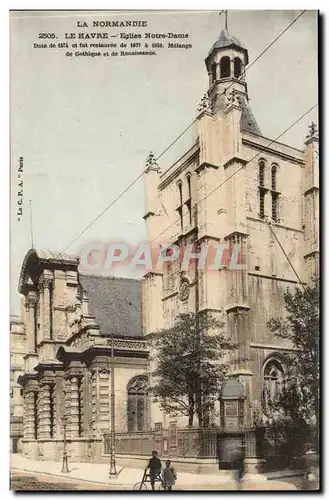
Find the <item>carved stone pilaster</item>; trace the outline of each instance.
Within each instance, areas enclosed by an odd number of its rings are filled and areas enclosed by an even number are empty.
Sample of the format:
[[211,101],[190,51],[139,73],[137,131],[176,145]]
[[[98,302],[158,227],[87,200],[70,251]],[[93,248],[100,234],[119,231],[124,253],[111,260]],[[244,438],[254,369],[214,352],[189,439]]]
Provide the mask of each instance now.
[[26,345],[27,353],[36,353],[36,336],[37,332],[36,315],[37,299],[38,301],[37,292],[30,290],[27,295],[25,299],[25,305],[27,320],[27,326]]
[[68,418],[68,423],[67,428],[69,437],[73,438],[76,437],[81,436],[82,430],[81,405],[80,395],[81,397],[80,387],[84,372],[84,368],[79,360],[72,360],[69,368],[65,376],[66,380],[67,396],[66,402],[67,406],[66,410]]
[[43,290],[43,314],[42,333],[42,337],[45,341],[51,339],[52,335],[53,323],[53,319],[51,295],[54,281],[53,276],[44,275],[38,284]]
[[62,430],[62,418],[65,414],[65,386],[64,371],[58,371],[55,375],[54,400],[54,433],[56,437],[60,437],[63,435]]
[[51,439],[52,429],[52,385],[46,381],[41,381],[40,385],[38,406],[40,418],[39,422],[39,434],[40,438],[47,439]]
[[109,393],[110,382],[109,378],[110,370],[106,368],[100,368],[98,374],[99,372],[99,392],[100,412],[98,426],[99,430],[102,432],[109,429],[110,409],[110,391]]
[[37,409],[38,381],[34,380],[30,380],[24,388],[23,396],[24,400],[24,409],[23,434],[25,439],[36,439],[38,432]]
[[[67,418],[67,437],[70,438],[71,418],[71,384],[69,379],[65,375],[64,382],[64,388],[65,386],[64,393],[64,399],[65,397],[64,404],[64,413]],[[61,423],[61,427],[62,431],[60,432],[63,432],[63,427]]]
[[90,372],[91,376],[91,429],[96,432],[96,424],[98,420],[99,412],[99,402],[97,396],[98,391],[99,391],[98,387],[99,383],[98,372],[97,368],[93,368]]
[[24,439],[35,439],[36,435],[36,424],[37,426],[36,417],[36,398],[37,392],[34,390],[30,390],[29,392],[25,392],[24,397]]
[[79,397],[79,378],[77,375],[71,374],[69,378],[70,388],[70,422],[69,431],[71,439],[80,435],[80,420]]

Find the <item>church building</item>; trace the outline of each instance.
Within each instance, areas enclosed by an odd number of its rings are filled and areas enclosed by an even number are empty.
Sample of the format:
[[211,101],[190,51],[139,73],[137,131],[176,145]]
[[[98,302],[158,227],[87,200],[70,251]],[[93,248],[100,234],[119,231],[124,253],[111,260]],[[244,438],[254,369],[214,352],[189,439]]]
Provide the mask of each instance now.
[[[148,339],[149,334],[172,325],[178,314],[186,312],[209,312],[225,321],[227,336],[237,343],[241,362],[232,369],[231,377],[218,396],[218,414],[214,413],[212,423],[224,428],[252,425],[256,412],[266,415],[266,398],[278,392],[286,370],[286,354],[292,347],[271,334],[266,324],[271,317],[284,315],[284,294],[289,286],[292,290],[299,282],[310,283],[314,274],[318,274],[319,229],[318,139],[315,124],[311,126],[302,150],[263,136],[250,106],[245,69],[249,61],[248,49],[224,28],[206,56],[205,66],[209,79],[207,94],[203,97],[197,112],[195,141],[179,160],[161,172],[153,154],[148,158],[144,175],[146,190],[146,207],[144,219],[147,226],[149,242],[180,247],[223,244],[238,245],[245,265],[241,270],[224,265],[210,272],[197,266],[182,270],[180,261],[167,262],[163,269],[148,272],[142,280],[89,275],[80,273],[78,257],[30,249],[23,261],[18,291],[22,296],[20,324],[26,340],[24,373],[19,376],[24,406],[23,431],[20,448],[30,458],[59,460],[63,450],[64,429],[67,434],[69,456],[73,459],[100,460],[104,453],[104,435],[110,431],[111,407],[111,376],[115,385],[115,426],[118,443],[121,435],[187,426],[187,420],[166,415],[149,398],[150,373]],[[142,454],[148,441],[147,435],[135,454]],[[132,453],[132,444],[127,440],[125,454]]]
[[[314,275],[318,274],[319,232],[318,140],[315,124],[311,125],[303,151],[277,140],[263,136],[250,106],[245,69],[249,61],[248,49],[238,40],[230,34],[226,26],[206,57],[205,64],[209,79],[208,91],[201,101],[197,113],[195,141],[181,157],[164,171],[160,170],[152,153],[147,161],[145,173],[146,203],[145,218],[148,230],[148,239],[155,244],[177,245],[182,250],[193,244],[195,249],[200,249],[202,245],[226,244],[239,247],[245,269],[233,269],[224,265],[212,272],[191,265],[188,272],[182,269],[182,259],[166,263],[163,270],[146,274],[143,285],[143,320],[144,335],[172,325],[178,314],[187,312],[202,313],[209,312],[225,322],[227,336],[238,344],[241,362],[231,370],[232,379],[223,391],[221,404],[217,408],[219,414],[216,423],[226,427],[251,424],[258,413],[266,417],[266,398],[278,392],[286,370],[285,354],[292,346],[277,338],[268,330],[267,323],[271,317],[284,315],[284,294],[288,286],[292,290],[299,282],[310,283]],[[186,419],[168,417],[155,405],[151,405],[151,422],[162,422],[163,427],[186,425]]]
[[142,336],[141,315],[141,281],[131,279],[84,275],[78,272],[78,259],[65,254],[38,251],[31,249],[27,254],[23,263],[19,283],[19,291],[22,296],[21,309],[21,320],[24,324],[26,340],[25,369],[18,380],[23,389],[24,411],[24,428],[20,448],[29,458],[61,459],[65,426],[69,457],[78,459],[95,460],[100,458],[104,451],[104,433],[110,430],[110,374],[115,372],[115,425],[118,432],[145,430],[149,426],[147,393],[148,381],[148,351],[146,343]]

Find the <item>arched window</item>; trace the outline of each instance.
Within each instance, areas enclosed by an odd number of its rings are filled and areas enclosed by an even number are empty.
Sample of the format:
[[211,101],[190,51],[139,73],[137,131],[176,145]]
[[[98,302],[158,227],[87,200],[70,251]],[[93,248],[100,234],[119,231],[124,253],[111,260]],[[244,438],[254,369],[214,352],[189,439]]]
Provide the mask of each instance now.
[[264,187],[265,169],[265,164],[262,160],[259,164],[259,185],[260,187]]
[[277,174],[277,170],[278,170],[276,165],[273,165],[271,169],[271,187],[272,207],[272,220],[277,222],[278,218],[278,197],[279,195],[277,191],[277,180],[276,178]]
[[211,80],[213,84],[217,79],[216,68],[216,66],[217,66],[215,62],[211,65],[211,74],[212,80]]
[[183,230],[183,198],[182,183],[180,180],[177,185],[178,186],[179,194],[179,204],[177,208],[177,211],[179,215],[181,230]]
[[179,199],[180,203],[179,204],[181,205],[183,201],[182,185],[182,182],[179,182],[178,185],[179,195]]
[[272,190],[275,191],[276,191],[276,182],[277,166],[275,165],[273,165],[271,171],[271,182]]
[[188,197],[190,200],[191,196],[191,177],[189,174],[186,176],[188,187]]
[[234,60],[234,76],[235,78],[239,78],[241,76],[242,70],[242,62],[240,58],[239,57],[235,57]]
[[127,422],[128,432],[133,432],[144,431],[147,429],[148,417],[148,399],[147,386],[148,386],[146,377],[140,376],[142,377],[136,377],[129,382],[127,389]]
[[264,219],[265,215],[265,192],[266,192],[264,187],[265,169],[265,165],[264,161],[260,161],[262,162],[259,162],[259,217]]
[[191,188],[191,177],[189,173],[186,177],[188,189],[188,198],[186,202],[187,210],[188,208],[189,218],[189,223],[192,224],[192,202],[191,197],[192,199]]
[[231,73],[230,68],[230,58],[227,56],[225,56],[221,58],[220,63],[220,78],[225,78],[230,77]]
[[269,405],[270,401],[273,401],[282,389],[283,382],[284,376],[284,371],[282,366],[280,362],[275,359],[270,359],[266,364],[264,368],[263,374],[262,395],[262,401],[265,407]]

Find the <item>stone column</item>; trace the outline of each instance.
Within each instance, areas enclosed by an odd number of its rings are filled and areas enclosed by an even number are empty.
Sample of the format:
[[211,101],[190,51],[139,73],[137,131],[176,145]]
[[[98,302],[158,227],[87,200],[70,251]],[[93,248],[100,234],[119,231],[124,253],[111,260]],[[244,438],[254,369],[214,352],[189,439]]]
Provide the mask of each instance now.
[[80,378],[79,389],[79,413],[80,431],[80,435],[84,435],[85,433],[85,422],[86,404],[87,402],[85,396],[85,373],[82,373]]
[[105,431],[109,431],[110,425],[109,421],[110,417],[110,391],[109,370],[102,367],[99,371],[99,394],[100,410],[98,426],[101,433]]
[[36,344],[35,337],[37,329],[37,325],[35,323],[35,308],[37,304],[37,294],[33,291],[29,291],[26,299],[25,303],[27,322],[27,326],[26,345],[27,353],[36,353],[35,344]]
[[50,312],[51,303],[50,302],[50,289],[53,285],[53,275],[44,275],[41,281],[41,286],[43,286],[43,331],[42,336],[44,340],[49,340],[51,337],[51,333],[52,329],[51,320],[52,320]]
[[78,437],[80,434],[80,419],[79,398],[80,397],[79,390],[79,376],[73,376],[70,378],[71,388],[71,437]]
[[95,368],[91,370],[91,413],[92,429],[95,433],[96,429],[96,424],[98,420],[99,414],[99,403],[97,393],[98,395],[99,389],[99,381],[98,370],[99,369]]
[[84,412],[83,417],[83,427],[85,435],[89,435],[92,428],[92,381],[91,374],[89,370],[85,369],[83,381],[83,408]]
[[24,438],[30,440],[34,440],[36,435],[35,429],[37,424],[36,419],[35,397],[37,388],[29,388],[25,390],[24,399]]
[[93,429],[100,437],[104,432],[109,430],[110,406],[109,361],[108,356],[99,356],[93,360],[91,371],[92,373],[92,413]]
[[39,320],[38,339],[38,343],[44,340],[44,333],[45,327],[44,322],[45,324],[44,315],[44,294],[43,283],[41,280],[39,283],[39,295],[40,311]]
[[50,402],[51,394],[51,385],[45,381],[41,381],[40,394],[39,406],[40,420],[40,430],[39,434],[40,438],[45,439],[51,439],[51,424],[52,426],[51,417],[51,400]]
[[55,411],[54,420],[54,435],[57,437],[61,437],[63,433],[62,430],[62,418],[65,413],[65,388],[64,371],[57,371],[55,374],[54,399],[54,407]]
[[70,432],[71,426],[71,384],[69,379],[67,375],[65,375],[65,390],[64,411],[65,415],[67,418],[67,437],[70,438],[71,436]]

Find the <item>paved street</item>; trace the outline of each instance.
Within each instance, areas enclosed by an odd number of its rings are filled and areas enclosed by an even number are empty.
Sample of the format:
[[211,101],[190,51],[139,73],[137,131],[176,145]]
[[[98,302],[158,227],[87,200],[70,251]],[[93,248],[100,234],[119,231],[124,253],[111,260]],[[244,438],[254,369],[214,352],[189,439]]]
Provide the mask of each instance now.
[[[65,477],[61,479],[53,476],[35,473],[31,473],[16,471],[11,474],[11,490],[16,491],[67,491],[78,490],[82,491],[95,490],[109,490],[108,486],[92,483],[79,483],[79,482],[70,480]],[[111,487],[111,489],[118,489],[122,490],[128,488],[118,487]]]
[[[96,491],[94,490],[104,491],[123,490],[128,491],[132,491],[132,486],[119,484],[117,485],[113,484],[109,485],[90,482],[81,482],[69,479],[65,476],[61,477],[45,474],[14,470],[11,475],[11,490],[18,491]],[[255,483],[249,482],[241,487],[242,490],[263,490],[267,491],[271,490],[282,491],[300,489],[301,485],[301,480],[297,478],[291,478],[285,482],[271,481],[260,483]],[[183,487],[178,484],[175,488],[176,491],[191,490],[195,490],[203,491],[207,490],[218,491],[237,490],[236,484],[231,482],[216,484],[206,484],[190,487],[186,485]],[[147,490],[150,490],[149,484]]]
[[[135,484],[141,481],[143,468],[136,469],[129,467],[123,467],[117,462],[118,477],[113,479],[109,479],[109,466],[105,463],[99,464],[95,463],[69,462],[69,473],[61,474],[61,462],[39,461],[26,458],[18,454],[11,455],[12,484],[12,490],[56,490],[60,491],[85,490],[101,490],[105,491],[118,490],[124,490],[129,491],[133,490]],[[235,490],[237,487],[232,475],[225,475],[217,473],[209,474],[196,474],[178,471],[178,479],[174,490],[211,490],[216,491]],[[292,471],[287,470],[273,475],[268,474],[267,478],[263,476],[253,476],[246,480],[242,486],[243,490],[273,490],[282,491],[302,489],[302,480]]]

